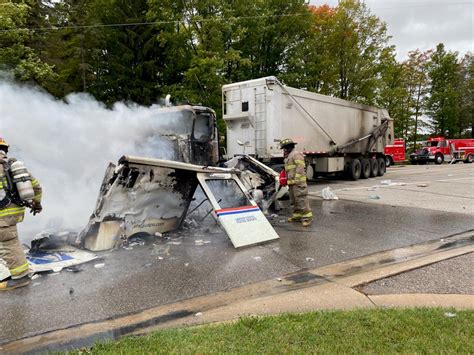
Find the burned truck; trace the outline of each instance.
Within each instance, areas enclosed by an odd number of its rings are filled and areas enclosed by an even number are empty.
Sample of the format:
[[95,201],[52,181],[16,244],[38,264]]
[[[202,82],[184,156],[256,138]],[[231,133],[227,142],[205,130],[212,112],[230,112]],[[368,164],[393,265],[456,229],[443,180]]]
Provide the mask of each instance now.
[[161,133],[150,132],[158,138],[167,141],[169,149],[173,151],[172,160],[188,163],[206,166],[215,166],[219,160],[218,133],[215,113],[212,109],[202,106],[183,105],[174,107],[162,108],[154,112],[156,119],[160,121]]
[[81,234],[82,246],[89,250],[96,251],[114,248],[129,237],[139,233],[156,234],[176,230],[182,225],[197,187],[201,187],[212,208],[213,215],[223,228],[236,248],[279,238],[260,209],[252,194],[240,179],[241,171],[237,169],[202,166],[173,161],[131,156],[123,156],[117,165],[111,163],[108,168],[101,187],[97,204],[88,225]]
[[[160,131],[150,132],[153,140],[166,140],[165,146],[172,160],[155,159],[157,157],[122,157],[117,165],[110,163],[100,188],[99,196],[94,210],[87,226],[81,234],[82,246],[95,251],[113,248],[122,241],[137,233],[160,234],[178,229],[183,223],[198,184],[213,207],[213,213],[236,247],[276,238],[277,236],[262,213],[267,211],[270,205],[287,192],[287,188],[279,186],[279,174],[253,158],[246,156],[237,157],[226,163],[223,168],[216,167],[219,159],[218,136],[215,113],[212,109],[200,106],[179,106],[159,110],[155,113],[160,123]],[[252,226],[246,234],[236,232],[246,228],[246,226]],[[243,242],[242,238],[250,238]]]

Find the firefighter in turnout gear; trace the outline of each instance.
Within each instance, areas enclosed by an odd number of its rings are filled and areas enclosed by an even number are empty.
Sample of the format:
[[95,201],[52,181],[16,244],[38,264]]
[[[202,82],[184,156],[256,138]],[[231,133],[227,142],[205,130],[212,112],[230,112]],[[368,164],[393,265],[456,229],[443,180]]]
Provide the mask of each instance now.
[[292,222],[301,221],[303,226],[306,227],[312,223],[313,215],[307,199],[308,189],[306,179],[305,162],[303,154],[294,149],[296,144],[292,139],[285,139],[280,142],[280,148],[283,149],[284,155],[284,167],[286,174],[290,199],[293,209],[292,217],[288,218],[288,222]]
[[[3,138],[0,138],[0,257],[5,263],[10,272],[11,276],[4,280],[0,280],[0,291],[4,291],[26,286],[31,282],[30,275],[29,265],[18,237],[17,224],[24,220],[25,206],[30,208],[33,214],[40,213],[42,209],[41,202],[41,196],[42,190],[38,181],[27,172],[22,163],[15,160],[7,158],[7,155],[9,146]],[[27,193],[32,198],[28,200],[21,200]]]

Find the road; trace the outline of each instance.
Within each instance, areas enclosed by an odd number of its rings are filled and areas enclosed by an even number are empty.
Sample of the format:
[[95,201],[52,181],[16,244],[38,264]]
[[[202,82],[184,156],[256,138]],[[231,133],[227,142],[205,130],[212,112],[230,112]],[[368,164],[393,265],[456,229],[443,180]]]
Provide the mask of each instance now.
[[[270,220],[281,238],[277,241],[236,251],[226,236],[211,220],[194,230],[170,234],[169,239],[157,238],[146,239],[144,245],[136,245],[130,250],[122,249],[99,253],[105,266],[100,269],[93,266],[99,262],[84,265],[79,273],[63,272],[35,279],[31,287],[0,295],[0,344],[54,330],[130,314],[154,307],[276,278],[292,273],[338,263],[382,251],[435,240],[474,229],[474,164],[438,165],[390,167],[385,176],[356,182],[330,179],[320,179],[310,185],[311,205],[315,215],[315,223],[308,229],[286,222],[285,211]],[[340,199],[326,202],[320,198],[322,188],[330,186]]]

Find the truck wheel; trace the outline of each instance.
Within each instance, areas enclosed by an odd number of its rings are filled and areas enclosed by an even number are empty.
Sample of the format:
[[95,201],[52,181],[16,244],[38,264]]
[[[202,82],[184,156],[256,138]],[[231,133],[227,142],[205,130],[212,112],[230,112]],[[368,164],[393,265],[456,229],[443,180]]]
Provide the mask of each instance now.
[[386,170],[385,159],[381,158],[379,158],[377,159],[378,163],[378,176],[383,176],[385,174]]
[[385,166],[387,167],[391,167],[389,166],[393,165],[393,161],[392,157],[387,155],[385,158]]
[[361,175],[361,161],[360,163],[359,159],[354,159],[350,162],[349,171],[349,175],[350,179],[354,180],[354,181],[359,179]]
[[370,163],[371,167],[370,176],[373,177],[379,176],[378,175],[378,169],[379,171],[378,160],[376,159],[370,159]]
[[364,158],[360,160],[361,164],[361,171],[360,178],[365,179],[369,178],[370,176],[370,172],[371,168],[370,164],[370,160],[366,158]]
[[438,153],[437,155],[436,153],[435,160],[435,164],[439,165],[443,163],[444,158],[442,154]]
[[474,160],[473,154],[468,154],[466,158],[463,162],[466,163],[472,163]]

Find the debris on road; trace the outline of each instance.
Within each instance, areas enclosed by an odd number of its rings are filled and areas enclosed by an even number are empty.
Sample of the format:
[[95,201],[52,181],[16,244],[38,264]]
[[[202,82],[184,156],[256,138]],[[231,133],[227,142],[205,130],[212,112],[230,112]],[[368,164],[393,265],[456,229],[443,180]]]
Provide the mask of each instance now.
[[369,195],[368,198],[372,200],[378,200],[382,198],[378,195]]
[[106,265],[103,263],[98,263],[100,264],[96,264],[93,266],[97,269],[102,268]]
[[417,184],[417,187],[426,187],[430,186],[426,183],[421,183]]
[[333,192],[329,186],[321,190],[321,193],[324,200],[338,200],[338,199],[337,195]]

